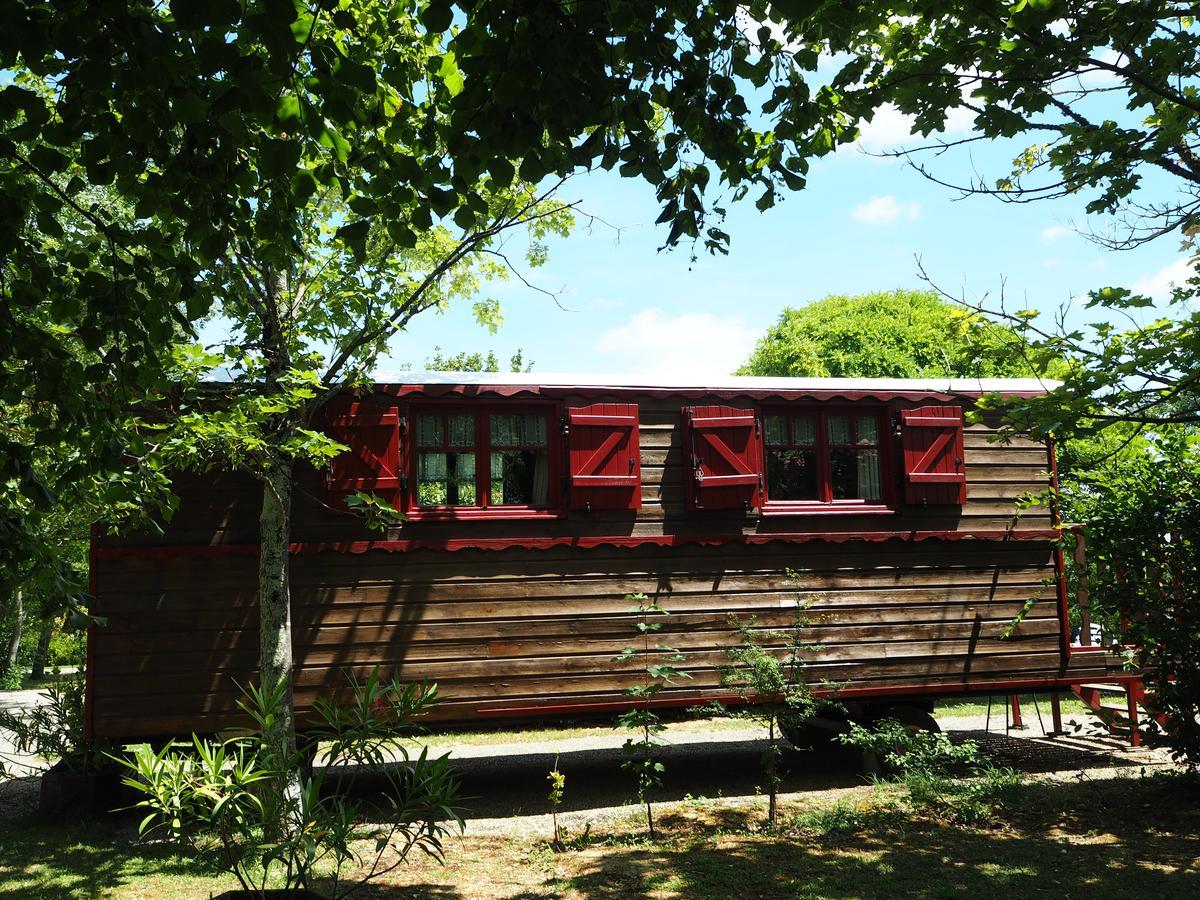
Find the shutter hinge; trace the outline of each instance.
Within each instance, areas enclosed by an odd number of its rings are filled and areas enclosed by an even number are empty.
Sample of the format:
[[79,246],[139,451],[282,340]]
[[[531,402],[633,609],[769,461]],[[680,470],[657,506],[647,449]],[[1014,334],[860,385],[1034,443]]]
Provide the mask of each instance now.
[[402,495],[407,495],[408,487],[408,477],[406,473],[400,473],[399,478],[399,483]]
[[570,428],[569,423],[569,415],[563,414],[560,418],[560,432],[563,437],[568,436]]
[[408,422],[407,416],[401,415],[398,419],[398,428],[400,436],[407,436]]
[[891,416],[891,425],[893,437],[897,438],[901,437],[901,420],[898,413]]

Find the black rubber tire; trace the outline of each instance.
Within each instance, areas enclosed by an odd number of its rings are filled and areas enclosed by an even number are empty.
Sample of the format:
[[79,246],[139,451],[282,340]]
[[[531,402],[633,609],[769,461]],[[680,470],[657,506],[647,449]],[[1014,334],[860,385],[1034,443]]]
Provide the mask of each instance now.
[[842,711],[830,710],[809,719],[797,726],[781,726],[784,736],[794,749],[801,751],[825,752],[842,750],[844,746],[834,740],[837,735],[849,731],[849,718]]

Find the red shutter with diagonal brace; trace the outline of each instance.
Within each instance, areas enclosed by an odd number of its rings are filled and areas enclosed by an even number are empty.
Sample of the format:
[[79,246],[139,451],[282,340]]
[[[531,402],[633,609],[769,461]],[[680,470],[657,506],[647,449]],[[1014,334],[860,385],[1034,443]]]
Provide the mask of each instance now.
[[759,447],[758,422],[753,410],[719,406],[688,407],[684,412],[686,426],[685,445],[689,458],[689,470],[685,475],[689,505],[694,509],[751,509],[761,507],[761,464]]
[[639,509],[641,504],[640,454],[637,404],[599,403],[568,410],[568,423],[570,506],[576,509]]
[[966,499],[963,439],[964,421],[961,406],[928,406],[900,411],[906,503],[918,505],[962,505]]
[[374,401],[354,401],[338,402],[328,409],[326,431],[329,436],[350,448],[333,459],[324,481],[324,502],[335,509],[346,510],[345,497],[359,491],[379,495],[397,509],[401,509],[402,498],[399,444],[399,415],[395,406],[382,406]]

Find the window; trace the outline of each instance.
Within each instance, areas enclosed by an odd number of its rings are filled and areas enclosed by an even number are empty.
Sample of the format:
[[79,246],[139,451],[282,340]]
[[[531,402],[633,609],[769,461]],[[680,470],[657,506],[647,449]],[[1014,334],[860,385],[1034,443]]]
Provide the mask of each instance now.
[[763,416],[763,438],[766,484],[766,504],[778,508],[785,505],[800,509],[817,504],[841,505],[859,511],[865,508],[882,508],[885,501],[884,479],[885,459],[883,449],[884,418],[881,412],[803,410],[795,412],[768,409]]
[[552,409],[499,406],[443,407],[417,407],[413,409],[414,430],[413,451],[416,471],[414,505],[418,511],[549,510],[557,501],[552,470]]

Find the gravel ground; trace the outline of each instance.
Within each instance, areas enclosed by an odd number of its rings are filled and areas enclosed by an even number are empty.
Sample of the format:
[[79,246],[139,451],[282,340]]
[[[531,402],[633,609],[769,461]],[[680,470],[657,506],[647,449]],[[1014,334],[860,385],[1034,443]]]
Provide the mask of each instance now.
[[[38,758],[18,754],[12,744],[10,734],[0,728],[0,762],[12,777],[6,779],[0,778],[0,817],[25,813],[37,807],[40,785],[40,774],[47,766],[46,762]],[[0,710],[7,710],[32,707],[42,703],[44,699],[39,690],[0,692]]]
[[[435,736],[428,744],[432,755],[450,752],[461,779],[468,829],[475,834],[545,834],[551,826],[547,808],[548,773],[556,764],[566,776],[566,791],[560,819],[572,832],[639,813],[628,801],[633,792],[632,776],[620,769],[626,732],[606,729],[588,736],[549,740],[485,744],[456,742],[453,735]],[[1167,766],[1171,763],[1165,752],[1131,748],[1126,741],[1103,734],[1087,723],[1076,733],[1070,717],[1065,724],[1068,735],[1046,737],[1033,708],[1026,711],[1026,729],[1005,731],[1003,709],[988,722],[983,716],[941,719],[941,727],[953,736],[974,739],[999,763],[1051,777],[1076,777],[1081,772],[1103,778],[1115,771]],[[703,723],[681,722],[668,724],[660,757],[666,766],[666,783],[656,799],[668,801],[742,802],[755,796],[765,742],[758,728],[704,728]],[[860,755],[853,752],[803,753],[787,749],[781,762],[786,772],[782,793],[794,797],[823,795],[833,799],[864,784]],[[29,773],[0,783],[0,817],[36,808],[42,761],[26,758],[13,760]],[[38,691],[0,692],[0,709],[39,703]],[[375,788],[370,779],[357,777],[353,788],[367,798]],[[0,732],[0,753],[12,758],[12,748]]]
[[[436,738],[429,743],[431,755],[450,752],[461,779],[467,828],[473,834],[546,834],[551,826],[547,811],[548,773],[555,764],[566,776],[565,800],[558,819],[573,833],[626,817],[640,816],[640,810],[632,806],[633,777],[620,769],[625,734],[615,730],[590,736],[548,741],[484,745],[455,743],[452,735]],[[1098,779],[1172,764],[1165,752],[1130,747],[1126,741],[1097,731],[1080,717],[1081,732],[1075,735],[1071,716],[1063,723],[1069,734],[1046,737],[1032,709],[1028,712],[1025,729],[1005,732],[1003,714],[988,721],[984,716],[941,719],[940,724],[952,737],[976,740],[994,761],[1040,777],[1077,778],[1081,772]],[[765,742],[760,731],[752,728],[705,732],[692,723],[676,723],[665,732],[661,758],[666,767],[665,786],[656,796],[661,801],[703,801],[720,805],[740,803],[755,796]],[[787,749],[783,757],[783,795],[794,799],[820,796],[831,801],[866,784],[857,752],[803,753]],[[374,787],[369,782],[362,784],[366,796]]]

